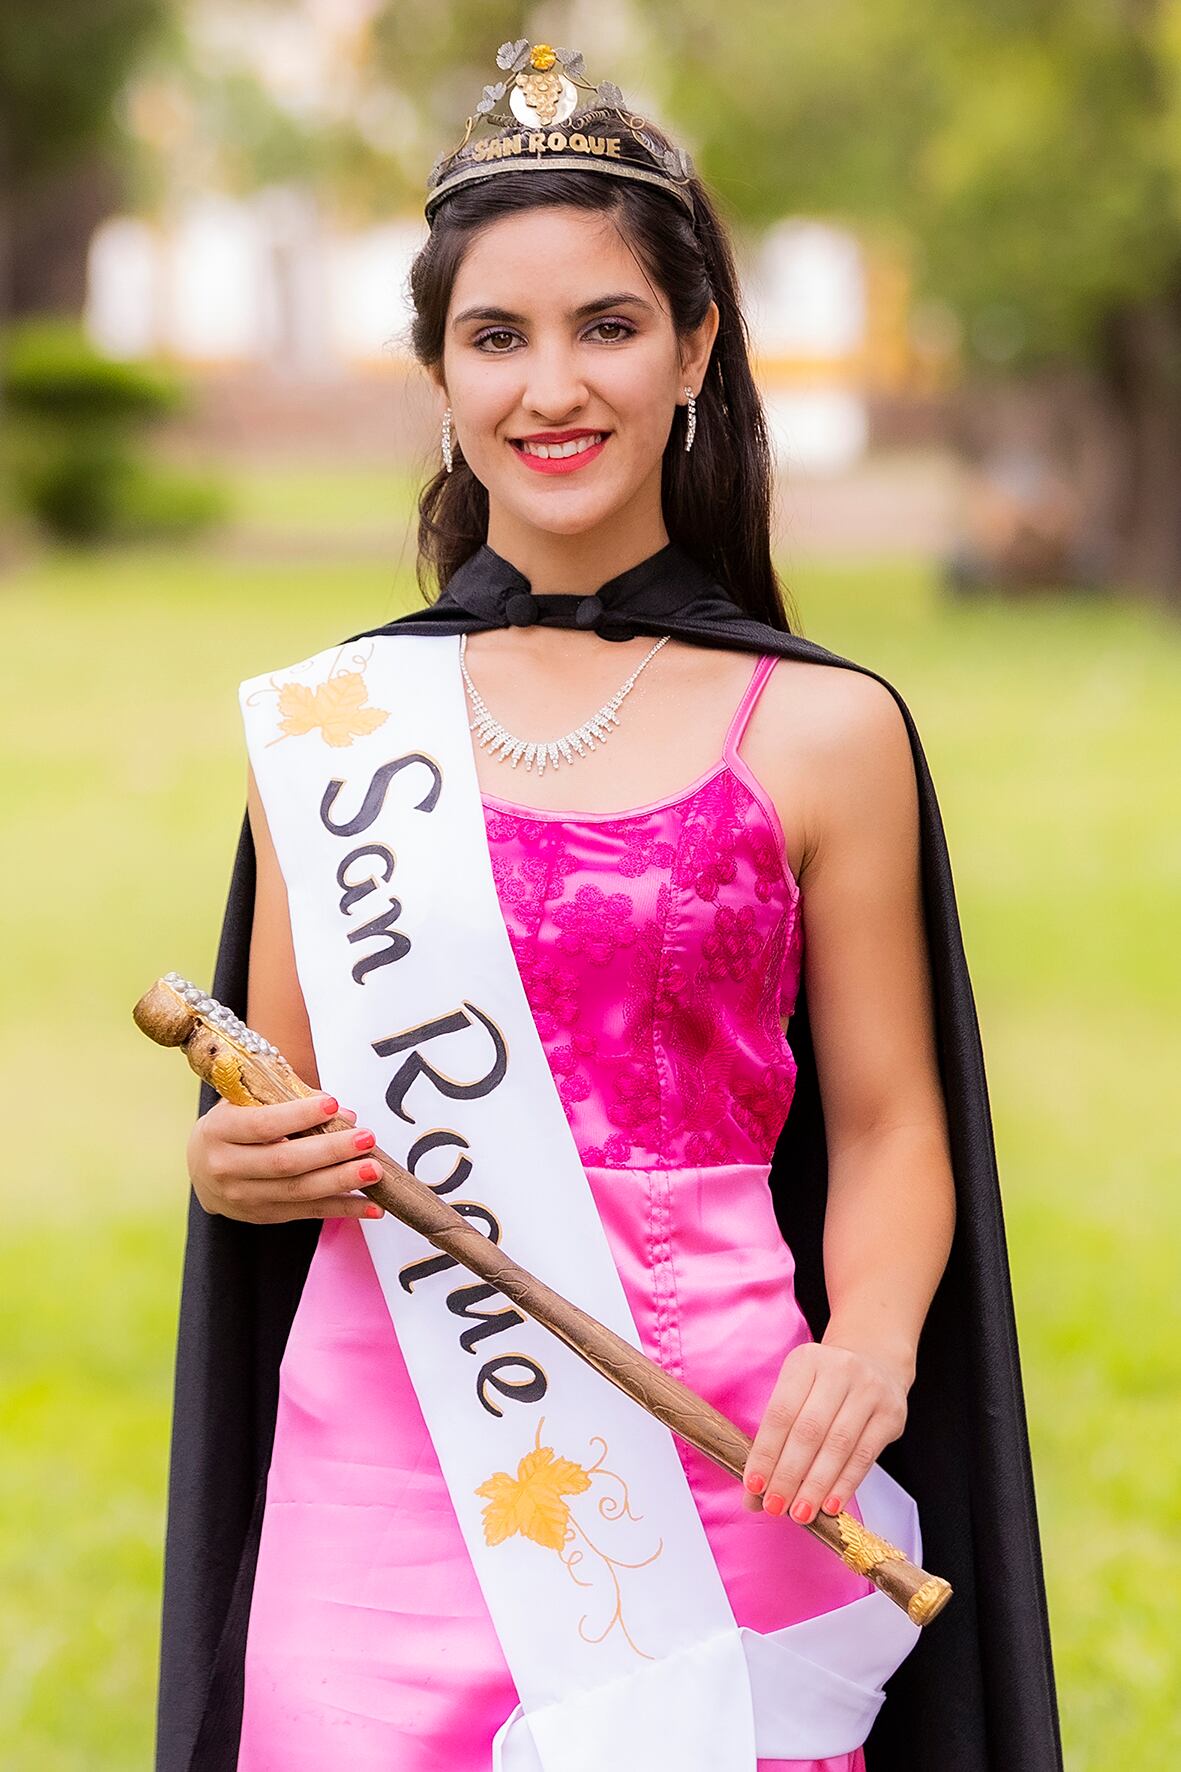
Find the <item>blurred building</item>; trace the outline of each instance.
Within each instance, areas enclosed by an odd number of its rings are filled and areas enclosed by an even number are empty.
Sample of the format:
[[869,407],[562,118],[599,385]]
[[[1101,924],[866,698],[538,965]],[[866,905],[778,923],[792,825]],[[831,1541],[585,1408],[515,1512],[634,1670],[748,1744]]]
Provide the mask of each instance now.
[[[95,233],[90,254],[87,324],[97,343],[116,356],[161,354],[210,373],[258,365],[290,382],[407,374],[407,279],[410,262],[425,235],[422,220],[409,217],[353,233],[338,232],[305,190],[272,186],[244,199],[211,192],[193,197],[166,225],[130,215],[110,219]],[[905,276],[898,267],[871,259],[854,236],[821,221],[788,218],[767,233],[743,269],[753,348],[780,458],[786,468],[839,472],[859,460],[871,443],[873,402],[928,391],[935,373],[916,353],[909,335]]]

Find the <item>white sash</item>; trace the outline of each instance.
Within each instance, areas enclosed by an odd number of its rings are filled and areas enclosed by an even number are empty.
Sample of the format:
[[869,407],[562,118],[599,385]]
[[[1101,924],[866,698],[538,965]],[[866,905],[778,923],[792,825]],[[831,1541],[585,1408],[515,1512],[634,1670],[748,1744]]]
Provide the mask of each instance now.
[[[766,1637],[737,1627],[671,1434],[506,1301],[389,1215],[362,1227],[448,1489],[521,1702],[494,1742],[494,1765],[510,1772],[645,1772],[662,1763],[690,1772],[753,1772],[756,1756],[801,1757],[847,1751],[863,1742],[889,1676],[919,1632],[881,1593]],[[517,968],[492,877],[455,636],[378,635],[241,686],[248,748],[288,892],[296,961],[321,1077],[341,1090],[384,1147],[539,1276],[638,1347],[640,1341]],[[878,1469],[871,1523],[918,1555],[914,1502]]]

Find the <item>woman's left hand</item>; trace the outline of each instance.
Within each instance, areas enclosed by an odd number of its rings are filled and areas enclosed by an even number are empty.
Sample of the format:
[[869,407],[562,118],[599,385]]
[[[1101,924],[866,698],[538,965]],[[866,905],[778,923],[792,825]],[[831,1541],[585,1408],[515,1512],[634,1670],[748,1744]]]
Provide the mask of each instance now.
[[744,1473],[744,1506],[777,1515],[788,1511],[801,1525],[813,1520],[818,1509],[837,1514],[885,1447],[902,1433],[907,1417],[907,1394],[911,1377],[887,1361],[830,1343],[806,1342],[788,1353],[760,1424]]

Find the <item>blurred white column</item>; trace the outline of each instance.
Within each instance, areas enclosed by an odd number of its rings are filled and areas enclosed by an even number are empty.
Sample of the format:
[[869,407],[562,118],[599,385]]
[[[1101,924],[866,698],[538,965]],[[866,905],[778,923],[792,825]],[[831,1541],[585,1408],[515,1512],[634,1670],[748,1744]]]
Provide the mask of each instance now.
[[409,353],[408,330],[412,315],[408,290],[410,265],[427,236],[426,222],[407,218],[337,239],[330,258],[331,298],[331,340],[334,351],[344,359],[399,361]]
[[827,223],[791,217],[767,230],[744,279],[754,352],[762,361],[764,395],[772,437],[781,469],[837,473],[857,463],[868,442],[868,410],[862,392],[839,366],[862,349],[866,327],[866,290],[860,246],[852,235]]
[[106,219],[94,232],[88,252],[87,297],[83,323],[96,345],[112,358],[132,358],[151,355],[160,342],[164,285],[164,260],[161,238],[148,222],[130,215]]

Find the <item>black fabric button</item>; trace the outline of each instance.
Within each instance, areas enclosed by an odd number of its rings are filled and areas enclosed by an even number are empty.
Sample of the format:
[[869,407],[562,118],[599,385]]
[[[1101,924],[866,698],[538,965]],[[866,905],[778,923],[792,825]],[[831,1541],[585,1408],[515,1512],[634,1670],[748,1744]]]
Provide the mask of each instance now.
[[575,614],[575,622],[578,627],[584,629],[594,628],[604,613],[604,605],[598,596],[593,594],[582,599],[578,604]]
[[514,592],[507,596],[504,607],[506,619],[512,625],[526,626],[535,623],[538,618],[538,610],[535,598],[531,592]]

